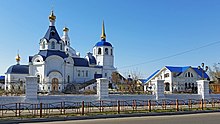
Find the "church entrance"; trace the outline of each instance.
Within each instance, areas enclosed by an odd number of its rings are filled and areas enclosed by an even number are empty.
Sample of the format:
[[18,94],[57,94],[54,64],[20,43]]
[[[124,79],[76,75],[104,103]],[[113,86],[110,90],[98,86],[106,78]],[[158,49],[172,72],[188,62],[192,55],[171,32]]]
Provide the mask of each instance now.
[[58,82],[59,82],[57,78],[53,78],[52,81],[52,91],[58,91]]

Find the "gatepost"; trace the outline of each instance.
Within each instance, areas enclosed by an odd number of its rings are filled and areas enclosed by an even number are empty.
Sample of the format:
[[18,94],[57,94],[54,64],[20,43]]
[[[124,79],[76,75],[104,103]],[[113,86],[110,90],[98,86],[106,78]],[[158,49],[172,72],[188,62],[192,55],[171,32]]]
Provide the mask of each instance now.
[[199,81],[195,81],[197,82],[198,94],[202,96],[200,97],[203,99],[208,99],[210,97],[209,94],[209,81],[207,80],[197,80]]
[[100,78],[96,79],[97,81],[97,96],[99,97],[99,101],[100,100],[104,98],[107,98],[109,95],[108,89],[109,81],[107,78]]
[[155,88],[154,93],[156,96],[156,100],[162,99],[165,98],[164,93],[164,80],[152,80],[152,83],[155,84]]
[[25,95],[26,93],[25,101],[32,102],[36,102],[37,100],[37,92],[38,86],[37,81],[37,77],[33,76],[29,76],[25,77],[26,79],[26,88]]

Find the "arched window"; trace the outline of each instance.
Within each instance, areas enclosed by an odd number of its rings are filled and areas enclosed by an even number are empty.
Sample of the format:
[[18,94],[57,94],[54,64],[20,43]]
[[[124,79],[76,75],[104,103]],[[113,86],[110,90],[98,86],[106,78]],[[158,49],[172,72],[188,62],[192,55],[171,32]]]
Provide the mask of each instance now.
[[67,79],[67,83],[70,83],[70,76],[68,74]]
[[55,35],[55,31],[53,29],[51,32],[52,37],[53,36]]
[[88,70],[86,70],[86,77],[88,77]]
[[191,77],[193,77],[193,74],[191,72]]
[[98,48],[98,54],[101,54],[101,48]]
[[55,49],[55,42],[53,40],[51,43],[51,49]]
[[105,54],[108,55],[108,48],[105,48]]
[[42,45],[42,49],[45,49],[45,42],[43,42]]
[[80,70],[78,70],[78,77],[80,77]]
[[40,75],[37,75],[37,83],[40,83]]
[[63,50],[63,46],[61,42],[60,46],[60,50]]
[[185,83],[185,89],[187,89],[187,83]]
[[65,42],[66,46],[68,42],[66,40]]
[[186,72],[185,77],[187,77],[187,73]]
[[113,50],[111,48],[111,55],[113,55]]

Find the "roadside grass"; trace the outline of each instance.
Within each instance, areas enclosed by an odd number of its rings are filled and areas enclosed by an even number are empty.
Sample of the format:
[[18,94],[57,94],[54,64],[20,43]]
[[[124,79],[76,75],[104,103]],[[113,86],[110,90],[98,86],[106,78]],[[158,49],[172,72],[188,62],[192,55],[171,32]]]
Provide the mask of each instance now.
[[[70,117],[89,116],[106,115],[112,115],[129,114],[146,113],[164,113],[177,112],[176,108],[171,108],[167,109],[152,109],[150,112],[148,109],[140,110],[136,109],[132,110],[121,110],[119,114],[117,111],[103,111],[89,112],[85,112],[83,116],[81,113],[71,113],[71,112],[63,114],[59,113],[44,113],[42,114],[42,118],[55,118]],[[6,117],[0,117],[0,122],[9,120],[13,120],[20,119],[18,120],[25,119],[35,119],[40,118],[39,113],[37,114],[39,115],[22,115],[15,117],[13,115]],[[216,107],[208,108],[204,107],[203,110],[200,108],[179,108],[179,111],[203,111],[210,110],[208,111],[220,110],[220,107]]]

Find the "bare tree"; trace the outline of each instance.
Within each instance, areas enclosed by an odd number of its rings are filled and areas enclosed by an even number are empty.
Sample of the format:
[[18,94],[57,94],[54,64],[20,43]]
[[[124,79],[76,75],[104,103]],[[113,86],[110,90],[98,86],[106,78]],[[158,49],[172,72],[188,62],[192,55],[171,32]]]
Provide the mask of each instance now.
[[216,83],[220,83],[220,63],[216,63],[212,66],[214,67],[209,68],[209,74],[212,80]]
[[142,92],[143,91],[143,87],[141,83],[140,85],[138,81],[140,79],[141,75],[142,74],[138,71],[130,71],[129,74],[127,81],[126,81],[128,85],[129,91],[131,93]]

